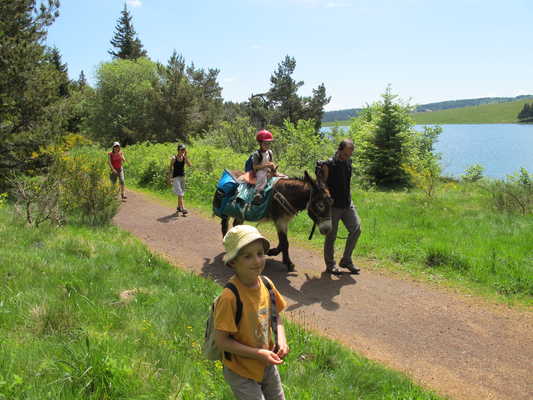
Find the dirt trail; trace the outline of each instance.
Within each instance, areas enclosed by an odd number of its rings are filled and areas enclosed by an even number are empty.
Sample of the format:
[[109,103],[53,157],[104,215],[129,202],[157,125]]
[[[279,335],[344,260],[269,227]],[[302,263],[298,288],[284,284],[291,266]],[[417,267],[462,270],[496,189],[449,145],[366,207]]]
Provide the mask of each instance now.
[[[281,263],[273,259],[268,259],[265,271],[289,302],[287,316],[324,335],[334,338],[367,357],[404,372],[421,385],[451,398],[468,400],[485,399],[533,400],[533,313],[514,310],[504,306],[487,304],[481,300],[455,294],[428,284],[365,269],[365,260],[357,260],[362,269],[361,274],[332,277],[323,273],[322,253],[291,246],[291,257],[296,265],[297,272],[288,274]],[[139,237],[148,247],[176,264],[223,284],[232,273],[221,261],[223,253],[219,220],[206,218],[192,211],[188,217],[176,217],[173,209],[136,192],[129,191],[127,200],[114,220],[117,225]]]

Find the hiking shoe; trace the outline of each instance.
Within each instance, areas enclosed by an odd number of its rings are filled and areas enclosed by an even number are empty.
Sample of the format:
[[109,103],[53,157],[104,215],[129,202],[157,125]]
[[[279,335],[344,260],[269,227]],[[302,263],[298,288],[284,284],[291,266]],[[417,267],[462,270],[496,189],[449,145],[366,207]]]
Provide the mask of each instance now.
[[326,273],[327,273],[334,275],[341,275],[342,273],[342,272],[337,266],[333,265],[334,266],[328,266],[326,269]]
[[181,211],[181,213],[185,215],[186,214],[188,214],[188,210],[184,208],[183,208],[179,211]]
[[350,274],[358,274],[360,273],[360,269],[355,266],[352,262],[342,263],[343,262],[339,263],[339,266],[342,268],[348,269],[350,272]]

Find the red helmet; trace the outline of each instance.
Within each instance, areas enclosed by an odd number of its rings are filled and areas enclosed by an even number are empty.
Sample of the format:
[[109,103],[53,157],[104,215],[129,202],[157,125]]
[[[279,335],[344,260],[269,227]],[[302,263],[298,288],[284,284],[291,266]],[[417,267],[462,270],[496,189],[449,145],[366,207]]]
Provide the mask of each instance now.
[[260,142],[262,141],[266,141],[268,142],[273,141],[273,137],[272,133],[266,130],[261,130],[256,133],[256,140]]

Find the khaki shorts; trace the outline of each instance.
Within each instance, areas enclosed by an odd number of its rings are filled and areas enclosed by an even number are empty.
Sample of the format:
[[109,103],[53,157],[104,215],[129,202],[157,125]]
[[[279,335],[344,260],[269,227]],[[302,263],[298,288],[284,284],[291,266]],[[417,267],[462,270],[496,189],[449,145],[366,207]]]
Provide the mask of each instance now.
[[110,173],[110,179],[113,184],[115,184],[118,178],[120,184],[123,185],[125,184],[124,173],[124,171],[122,167],[118,172],[120,173],[116,174],[113,172]]
[[224,378],[231,388],[236,398],[240,400],[284,400],[285,398],[279,374],[276,365],[270,365],[265,368],[264,378],[262,382],[257,382],[252,379],[245,378],[235,373],[225,366],[224,365],[223,372]]
[[172,182],[173,192],[178,196],[184,196],[186,187],[185,186],[185,177],[183,176],[179,176],[172,178]]

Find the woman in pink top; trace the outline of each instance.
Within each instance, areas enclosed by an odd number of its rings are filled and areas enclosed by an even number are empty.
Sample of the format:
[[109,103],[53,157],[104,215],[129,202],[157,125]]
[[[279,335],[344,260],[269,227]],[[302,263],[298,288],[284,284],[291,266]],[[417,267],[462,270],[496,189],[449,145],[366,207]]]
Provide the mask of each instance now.
[[108,163],[111,169],[110,178],[112,183],[115,184],[117,179],[119,180],[121,194],[121,198],[125,201],[126,197],[124,193],[125,183],[124,176],[123,163],[126,161],[124,155],[121,150],[120,143],[118,142],[113,142],[112,152],[108,152]]

